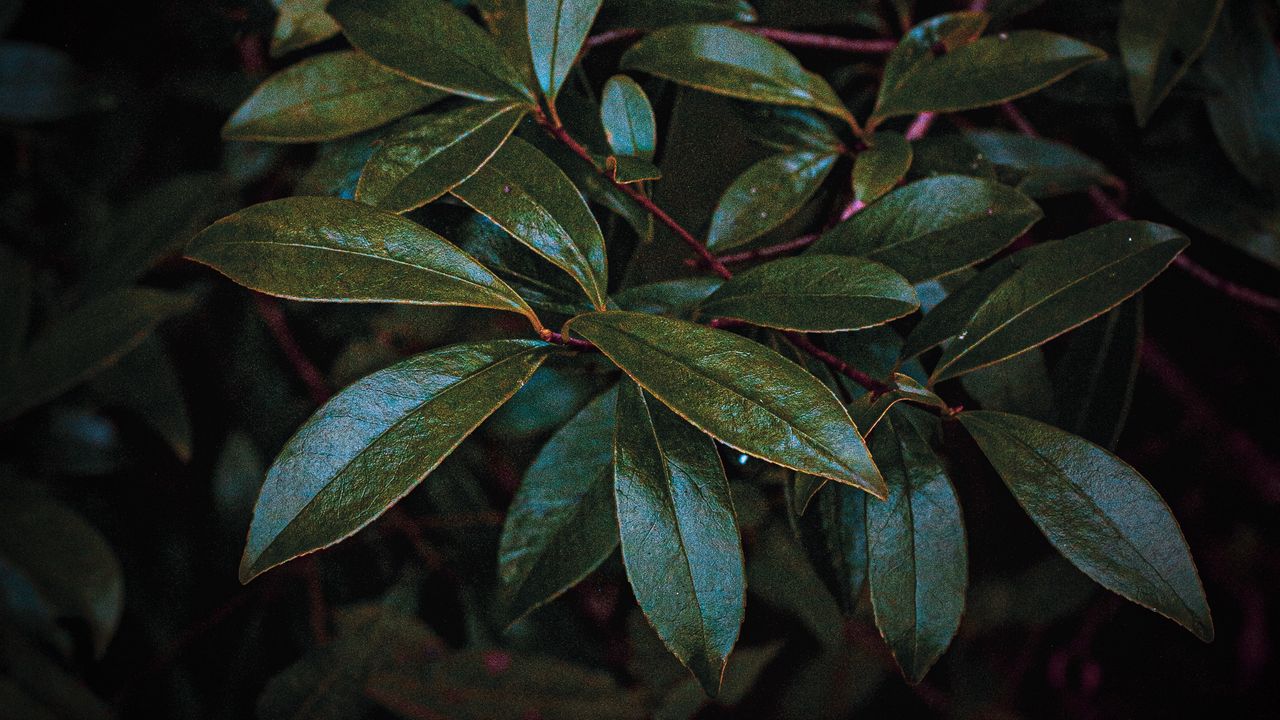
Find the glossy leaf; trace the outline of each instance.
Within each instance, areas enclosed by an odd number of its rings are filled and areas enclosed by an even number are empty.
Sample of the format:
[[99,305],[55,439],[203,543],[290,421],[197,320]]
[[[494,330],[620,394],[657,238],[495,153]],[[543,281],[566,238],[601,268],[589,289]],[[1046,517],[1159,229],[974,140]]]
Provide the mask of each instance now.
[[840,605],[845,614],[850,615],[855,611],[866,582],[867,558],[866,509],[868,503],[868,495],[850,487],[826,482],[808,475],[799,475],[797,479],[817,480],[817,485],[797,484],[801,492],[800,507],[811,504],[804,518],[800,520],[801,538],[820,576]]
[[277,8],[278,15],[271,39],[270,53],[274,56],[280,56],[328,40],[340,32],[338,25],[324,10],[328,0],[273,0],[273,5]]
[[[938,57],[929,52],[918,53],[899,72],[890,77],[888,68],[872,118],[878,119],[923,112],[954,112],[993,105],[1032,93],[1059,80],[1082,66],[1104,59],[1106,54],[1096,47],[1058,34],[1036,30],[1021,30],[985,37],[950,49]],[[890,66],[897,65],[891,57]]]
[[723,251],[746,243],[778,227],[796,214],[815,194],[835,163],[836,156],[830,153],[803,151],[774,155],[757,162],[735,179],[719,200],[708,232],[707,247],[715,251]]
[[900,134],[888,131],[879,131],[871,137],[869,147],[858,154],[855,161],[852,180],[855,200],[864,204],[870,204],[892,190],[905,175],[910,167],[913,154],[911,144]]
[[888,265],[914,283],[943,275],[987,259],[1014,240],[1043,216],[1040,207],[1017,191],[997,183],[960,176],[939,176],[918,181],[896,190],[825,234],[810,249],[811,253],[861,256]]
[[851,416],[865,435],[870,434],[893,406],[904,401],[945,411],[949,407],[944,400],[913,378],[896,372],[891,379],[893,389],[875,396],[869,393],[855,400],[849,407]]
[[979,157],[998,168],[1016,176],[1015,188],[1029,197],[1038,199],[1085,191],[1093,185],[1116,185],[1119,181],[1099,162],[1068,145],[1047,139],[996,130],[968,132],[964,137],[966,142],[976,149]]
[[449,229],[450,233],[465,251],[490,268],[532,306],[539,311],[568,316],[591,310],[592,306],[578,285],[566,274],[542,258],[483,215],[474,212],[470,221]]
[[1136,117],[1139,125],[1145,125],[1157,108],[1206,48],[1225,0],[1182,0],[1170,3],[1154,3],[1143,0],[1123,0],[1116,37],[1127,72]]
[[616,294],[613,298],[622,309],[653,314],[668,315],[685,318],[703,301],[720,287],[723,281],[715,277],[691,277],[630,287]]
[[567,272],[582,288],[595,307],[604,308],[606,304],[607,273],[604,240],[597,222],[579,191],[558,167],[538,150],[516,137],[511,137],[481,169],[451,192],[461,200],[490,219],[536,253]]
[[1143,333],[1142,301],[1138,296],[1077,329],[1067,339],[1065,351],[1054,367],[1052,376],[1057,409],[1057,426],[1109,449],[1114,448],[1125,423],[1133,394],[1140,356]]
[[507,623],[513,622],[578,583],[611,554],[619,542],[613,483],[613,444],[616,388],[601,394],[552,435],[530,464],[507,513],[499,548],[500,603]]
[[284,69],[265,80],[228,120],[222,131],[223,137],[229,140],[293,143],[309,143],[342,138],[382,125],[429,105],[444,97],[445,93],[416,83],[381,67],[360,52],[340,51],[313,56]]
[[881,81],[879,93],[882,102],[884,97],[902,92],[904,88],[909,87],[913,77],[935,60],[935,52],[950,53],[962,46],[976,41],[988,24],[990,17],[983,12],[955,12],[932,17],[911,28],[901,39],[887,59]]
[[393,212],[408,212],[436,199],[472,175],[497,152],[527,111],[523,106],[497,103],[475,103],[444,112],[415,116],[399,124],[390,135],[381,140],[362,172],[356,192],[356,200]]
[[839,154],[842,141],[832,129],[826,116],[805,108],[791,106],[767,105],[736,100],[732,106],[736,114],[741,116],[744,130],[754,142],[778,152],[811,151],[826,154]]
[[727,21],[743,23],[753,23],[759,18],[751,4],[745,0],[605,0],[600,16],[601,27],[616,28],[656,28],[683,23],[696,22],[716,22]]
[[297,300],[344,302],[399,302],[429,305],[458,305],[499,309],[535,316],[524,301],[505,283],[451,243],[427,229],[402,218],[355,202],[326,198],[293,197],[255,205],[218,221],[192,240],[187,251],[190,258],[213,267],[239,283],[261,292]]
[[656,122],[651,104],[643,89],[632,79],[624,75],[615,75],[607,81],[602,91],[600,116],[611,149],[618,155],[635,157],[652,161],[656,147]]
[[1187,239],[1169,227],[1137,221],[1113,222],[1063,240],[1034,255],[988,296],[953,343],[947,347],[933,372],[932,382],[957,376],[1017,354],[1045,342],[1114,307],[1154,279],[1187,245]]
[[191,308],[190,297],[151,289],[131,288],[111,292],[97,297],[55,320],[40,331],[8,368],[2,367],[10,381],[0,383],[0,420],[11,418],[63,394],[112,364],[144,341],[161,322]]
[[138,347],[95,377],[90,386],[91,393],[103,404],[121,408],[134,414],[169,444],[177,457],[184,462],[190,461],[192,454],[192,430],[181,383],[173,363],[160,340],[153,336],[143,341]]
[[777,464],[850,484],[877,495],[883,492],[882,482],[857,431],[836,397],[813,376],[768,348],[731,333],[661,316],[619,311],[582,315],[565,324],[567,328],[591,341],[644,388],[691,423],[730,446]]
[[331,0],[327,8],[352,44],[379,62],[421,83],[456,94],[483,100],[533,100],[532,94],[517,71],[486,32],[449,3],[442,0]]
[[243,583],[283,562],[339,542],[367,525],[421,482],[463,439],[519,389],[542,363],[551,347],[538,341],[502,340],[455,345],[421,354],[373,374],[348,387],[318,410],[291,438],[269,470],[256,507],[240,571]]
[[818,75],[806,71],[792,55],[775,43],[753,34],[727,26],[692,24],[662,29],[641,40],[622,57],[622,69],[642,71],[677,83],[736,98],[772,104],[810,107],[851,121],[849,112],[827,82]]
[[741,273],[726,282],[701,304],[703,314],[744,320],[753,324],[780,329],[819,332],[850,331],[885,323],[913,312],[919,304],[912,286],[902,277],[884,265],[861,258],[811,254],[772,261]]
[[890,496],[884,502],[866,502],[868,581],[876,623],[904,675],[911,683],[919,682],[948,646],[959,625],[964,606],[967,577],[967,548],[959,501],[941,458],[934,452],[932,439],[940,429],[936,416],[900,404],[892,409],[870,438],[872,453],[885,474]]
[[544,95],[552,102],[576,60],[603,0],[541,0],[526,4],[527,28],[534,70]]
[[692,671],[710,696],[718,692],[727,658],[736,640],[745,610],[745,572],[737,521],[728,484],[714,441],[650,398],[635,384],[626,380],[619,386],[615,439],[614,479],[623,558],[632,590],[651,625],[676,657]]
[[1213,638],[1213,623],[1199,578],[1182,533],[1167,505],[1151,485],[1131,467],[1098,446],[1048,425],[1014,415],[992,412],[968,412],[957,416],[1027,513],[1056,548],[1077,567],[1106,588],[1178,622],[1207,642]]

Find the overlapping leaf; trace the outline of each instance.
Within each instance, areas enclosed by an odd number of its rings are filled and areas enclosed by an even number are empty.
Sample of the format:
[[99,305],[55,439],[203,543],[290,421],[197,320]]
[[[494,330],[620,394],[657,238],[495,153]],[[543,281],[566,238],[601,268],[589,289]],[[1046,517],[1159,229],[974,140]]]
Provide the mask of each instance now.
[[1140,125],[1145,125],[1155,110],[1203,52],[1210,39],[1225,0],[1182,0],[1170,3],[1153,3],[1142,0],[1125,0],[1122,4],[1116,37],[1127,72],[1136,116]]
[[337,35],[340,31],[336,22],[323,11],[328,0],[273,0],[273,4],[279,12],[272,36],[270,49],[272,56],[278,56],[322,42]]
[[751,241],[777,227],[795,215],[815,194],[835,163],[836,156],[828,152],[795,151],[771,156],[756,163],[735,179],[719,200],[708,232],[707,247],[716,251],[723,251]]
[[855,161],[852,180],[854,196],[855,200],[863,204],[870,204],[892,190],[905,175],[910,167],[913,154],[911,144],[900,134],[888,131],[879,131],[871,137],[869,147],[858,154]]
[[553,101],[574,63],[603,0],[547,0],[527,3],[526,10],[528,35],[534,71],[545,96]]
[[652,161],[656,146],[656,122],[653,109],[645,92],[635,81],[624,75],[616,75],[608,80],[603,89],[601,99],[601,121],[611,148],[616,155],[633,157]]

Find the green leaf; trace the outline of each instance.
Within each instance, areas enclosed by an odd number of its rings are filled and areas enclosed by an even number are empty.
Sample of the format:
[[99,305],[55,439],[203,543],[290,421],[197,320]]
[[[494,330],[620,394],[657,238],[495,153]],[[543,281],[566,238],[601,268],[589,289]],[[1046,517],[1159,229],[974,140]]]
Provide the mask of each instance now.
[[869,147],[858,154],[855,161],[852,178],[853,190],[855,200],[864,204],[870,204],[892,190],[906,174],[912,162],[912,146],[901,134],[888,131],[879,131],[869,138]]
[[838,154],[841,150],[841,140],[833,131],[825,116],[804,108],[775,105],[765,105],[736,100],[731,106],[736,115],[740,116],[744,131],[757,143],[767,148],[780,152],[802,151],[806,150],[828,154]]
[[607,81],[602,91],[600,117],[610,146],[616,155],[636,157],[652,161],[656,147],[656,122],[651,104],[643,89],[630,77],[616,74]]
[[94,108],[98,102],[82,79],[82,73],[70,56],[62,50],[30,42],[6,40],[0,43],[0,123],[37,123],[58,121]]
[[1155,110],[1203,52],[1210,39],[1225,0],[1182,0],[1170,3],[1154,3],[1147,0],[1123,0],[1116,38],[1128,75],[1135,115],[1139,125],[1145,125]]
[[622,309],[652,314],[669,315],[685,319],[698,305],[721,286],[723,281],[715,276],[684,278],[630,287],[616,294],[613,299]]
[[[954,112],[993,105],[1027,95],[1059,80],[1082,66],[1104,59],[1106,54],[1096,47],[1058,34],[1036,30],[1021,30],[982,38],[954,48],[939,56],[928,53],[914,57],[912,63],[890,78],[888,68],[872,117],[874,121],[896,116],[924,112]],[[891,56],[890,65],[897,65]]]
[[774,351],[731,333],[669,318],[638,313],[617,311],[582,315],[566,323],[566,331],[573,330],[595,344],[642,387],[694,425],[738,450],[783,466],[850,484],[879,496],[883,491],[882,481],[858,433],[840,402],[820,381]]
[[756,10],[745,0],[605,0],[600,16],[600,26],[608,28],[637,28],[652,29],[681,23],[729,21],[743,23],[752,23],[758,20]]
[[872,452],[884,472],[890,495],[884,502],[866,502],[868,581],[876,623],[905,677],[912,683],[919,682],[945,650],[957,630],[964,607],[967,578],[967,554],[965,533],[958,499],[942,460],[935,452],[931,439],[940,431],[938,419],[930,414],[901,405],[893,408],[870,438]]
[[482,100],[516,100],[533,102],[534,97],[522,79],[519,71],[510,64],[491,36],[450,4],[441,0],[331,0],[328,9],[352,44],[379,62],[419,82],[452,93]]
[[526,4],[528,36],[535,74],[546,98],[552,103],[573,65],[600,8],[602,0],[543,0]]
[[1109,449],[1115,447],[1128,414],[1138,368],[1143,332],[1143,314],[1141,296],[1131,299],[1105,315],[1089,322],[1068,336],[1065,351],[1054,367],[1052,376],[1057,408],[1057,424],[1064,429]]
[[786,330],[829,332],[855,330],[885,323],[913,312],[919,305],[913,288],[905,279],[884,265],[857,257],[812,254],[772,261],[746,271],[727,281],[701,304],[701,310],[708,315],[740,319],[756,325]]
[[267,78],[236,111],[223,127],[222,136],[229,140],[293,143],[310,143],[346,137],[387,123],[440,100],[446,93],[419,84],[386,70],[360,52],[340,51],[310,57]]
[[992,364],[1043,343],[1118,305],[1156,277],[1187,245],[1186,238],[1170,227],[1138,221],[1113,222],[1044,247],[992,292],[940,358],[930,381],[937,382]]
[[820,576],[847,616],[854,613],[866,582],[867,560],[866,508],[868,504],[868,494],[847,486],[829,483],[810,475],[799,474],[796,479],[799,496],[797,506],[800,510],[812,502],[814,506],[800,521],[801,539]]
[[455,196],[490,219],[536,253],[567,272],[582,288],[595,307],[602,309],[606,306],[607,274],[604,240],[597,222],[579,191],[555,164],[532,146],[517,137],[511,137],[481,169],[452,191]]
[[746,243],[778,227],[796,214],[815,194],[829,173],[836,159],[835,155],[825,152],[798,151],[770,156],[754,164],[734,180],[719,200],[708,232],[707,247],[715,251],[723,251]]
[[242,583],[292,558],[332,545],[362,529],[421,482],[477,426],[516,392],[543,362],[552,346],[532,340],[502,340],[455,345],[421,354],[373,374],[348,387],[319,409],[289,440],[269,470],[256,507],[240,569]]
[[902,92],[903,88],[909,87],[913,77],[935,60],[935,51],[950,53],[962,46],[976,41],[986,27],[990,19],[987,14],[979,12],[958,12],[940,15],[930,18],[911,28],[902,38],[887,59],[881,81],[879,93],[881,98]]
[[619,541],[613,486],[613,445],[616,387],[601,394],[552,435],[529,466],[508,511],[499,547],[499,602],[507,625],[556,597],[583,579],[612,553]]
[[980,411],[959,414],[960,422],[974,439],[1020,504],[1053,545],[1077,567],[1104,587],[1178,622],[1207,643],[1213,636],[1213,624],[1198,574],[1177,522],[1161,497],[1141,475],[1114,455],[1080,438],[1040,422],[1010,414]]
[[975,149],[983,160],[1017,176],[1015,187],[1029,197],[1038,199],[1085,191],[1095,185],[1116,185],[1120,182],[1098,161],[1065,144],[1042,138],[995,130],[965,133],[964,140]]
[[560,315],[571,316],[591,310],[592,306],[579,287],[570,277],[553,266],[480,213],[472,213],[469,221],[450,229],[461,247],[483,264],[490,268],[532,306],[538,310]]
[[1013,412],[1042,421],[1054,420],[1054,390],[1049,375],[1044,353],[1039,347],[1033,349],[964,375],[960,379],[965,392],[977,403],[972,409],[996,410]]
[[440,197],[472,175],[497,152],[528,110],[522,105],[491,103],[473,103],[444,112],[412,117],[397,125],[391,134],[381,140],[362,172],[356,192],[356,199],[383,209],[401,213],[418,208]]
[[337,35],[340,31],[338,24],[324,11],[328,0],[271,0],[278,11],[278,15],[271,39],[270,52],[274,58],[327,40]]
[[190,461],[192,454],[192,430],[182,387],[175,368],[162,343],[154,336],[145,340],[113,366],[107,368],[92,381],[90,391],[104,405],[120,407],[135,414],[169,444],[177,457],[184,462]]
[[1037,222],[1044,215],[1036,204],[1015,190],[993,182],[955,175],[923,179],[894,191],[822,236],[809,250],[816,254],[856,255],[880,262],[896,270],[913,283],[937,277],[985,260],[1006,246]]
[[892,378],[893,390],[877,395],[866,393],[849,405],[850,414],[864,435],[870,435],[892,406],[904,401],[909,401],[918,405],[944,410],[948,409],[948,403],[912,377],[895,372]]
[[0,501],[0,566],[4,571],[6,587],[15,581],[28,584],[38,594],[39,612],[24,607],[25,613],[40,612],[46,630],[55,631],[68,620],[81,620],[88,626],[95,655],[101,657],[115,633],[124,610],[124,589],[123,570],[105,537],[78,513],[52,499],[11,493],[6,491]]
[[678,83],[710,92],[758,102],[814,108],[852,122],[851,115],[829,84],[819,76],[805,70],[793,56],[777,44],[751,33],[722,25],[689,24],[666,28],[649,35],[631,48],[620,61],[623,69],[640,71]]
[[402,218],[355,202],[329,198],[295,197],[255,205],[220,220],[191,241],[187,257],[212,267],[248,288],[289,299],[340,302],[398,302],[428,305],[457,305],[498,309],[525,314],[537,326],[532,310],[510,287],[465,253],[430,230]]
[[628,381],[619,385],[615,439],[614,479],[623,559],[632,589],[649,622],[675,656],[694,673],[709,696],[718,693],[727,658],[737,638],[744,613],[745,573],[738,527],[727,480],[714,441],[659,404],[648,401],[640,387]]
[[55,398],[113,364],[144,341],[159,323],[190,308],[192,303],[188,296],[142,288],[131,288],[111,292],[97,297],[49,324],[32,341],[9,368],[0,367],[9,377],[8,382],[0,381],[0,391],[6,391],[0,398],[0,420],[8,419]]

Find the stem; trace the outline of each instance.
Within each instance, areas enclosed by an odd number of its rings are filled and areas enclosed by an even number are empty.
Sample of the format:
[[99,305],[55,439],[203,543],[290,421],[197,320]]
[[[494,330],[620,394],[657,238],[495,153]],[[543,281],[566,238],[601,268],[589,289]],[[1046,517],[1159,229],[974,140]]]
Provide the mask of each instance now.
[[909,141],[917,141],[923,138],[928,132],[937,115],[932,112],[924,112],[917,115],[906,131],[905,138]]
[[819,347],[803,333],[797,332],[785,332],[784,334],[793,344],[829,366],[834,370],[851,379],[876,396],[889,392],[892,387],[873,378],[866,373],[853,367],[843,360],[831,353]]
[[599,350],[591,342],[581,339],[571,337],[548,329],[545,329],[539,333],[544,341],[559,344],[573,349],[590,352]]
[[[758,35],[787,46],[856,54],[889,54],[896,46],[898,41],[890,39],[853,39],[815,33],[792,31],[783,29],[742,26],[738,29]],[[638,28],[619,28],[589,36],[585,42],[585,48],[589,49],[610,44],[635,40],[646,34],[646,30]]]
[[323,405],[333,394],[323,374],[307,356],[291,332],[284,313],[277,302],[265,295],[255,294],[254,299],[258,313],[298,377],[302,381],[315,405]]
[[[802,249],[814,243],[820,236],[816,233],[810,233],[778,244],[746,251],[718,256],[718,260],[725,265],[742,263],[755,260],[767,259],[783,255],[796,250]],[[692,266],[701,266],[702,262],[695,258],[685,262]]]

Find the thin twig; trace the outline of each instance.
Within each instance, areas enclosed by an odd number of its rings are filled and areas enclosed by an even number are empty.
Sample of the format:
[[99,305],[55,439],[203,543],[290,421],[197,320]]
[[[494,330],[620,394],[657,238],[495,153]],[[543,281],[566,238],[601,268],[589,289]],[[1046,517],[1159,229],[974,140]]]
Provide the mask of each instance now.
[[285,315],[277,302],[265,295],[254,294],[255,305],[258,313],[289,363],[306,388],[312,400],[317,406],[323,405],[333,394],[323,374],[307,356],[289,329]]
[[[758,260],[768,259],[787,254],[793,251],[802,249],[814,243],[820,237],[816,232],[799,236],[791,240],[774,245],[741,252],[717,256],[723,264],[729,265]],[[701,266],[701,260],[694,258],[685,262],[692,266]]]

